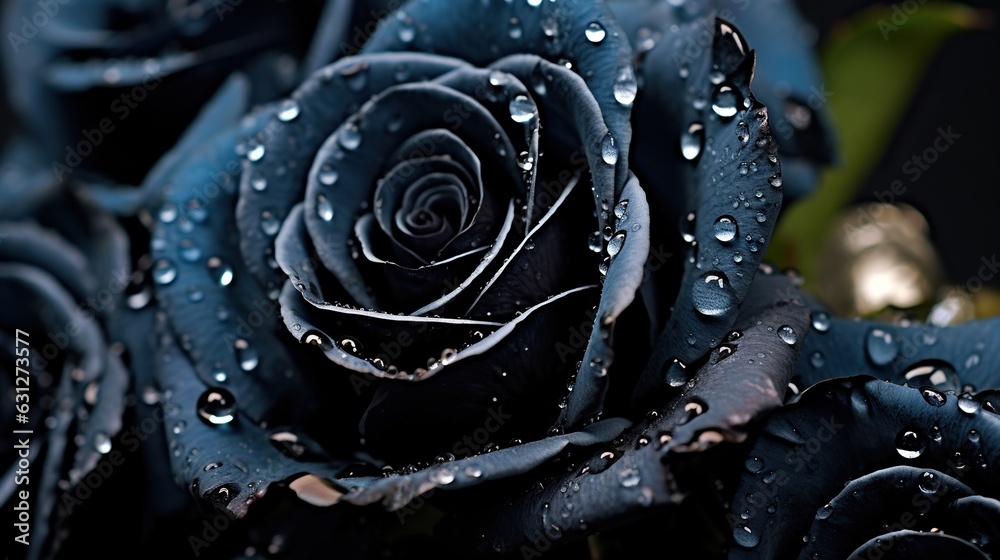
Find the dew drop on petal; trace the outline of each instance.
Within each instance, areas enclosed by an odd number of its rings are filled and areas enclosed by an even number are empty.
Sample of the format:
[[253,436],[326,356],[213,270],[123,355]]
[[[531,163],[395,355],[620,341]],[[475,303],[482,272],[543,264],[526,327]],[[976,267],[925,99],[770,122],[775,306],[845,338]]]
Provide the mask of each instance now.
[[714,232],[716,239],[722,242],[730,242],[738,235],[738,228],[736,220],[730,216],[722,216],[717,219],[713,226]]
[[721,85],[713,92],[712,107],[713,111],[719,116],[725,118],[730,118],[736,115],[737,111],[737,107],[738,97],[735,91],[731,86],[725,85]]
[[813,314],[811,318],[812,327],[819,332],[826,332],[830,329],[831,321],[829,315],[824,312],[818,312]]
[[234,344],[235,355],[241,369],[245,371],[251,371],[257,367],[259,363],[259,355],[256,349],[243,339],[237,339]]
[[896,449],[900,456],[907,459],[913,459],[918,457],[924,452],[925,448],[924,440],[915,430],[905,429],[897,434],[896,443]]
[[518,123],[525,123],[531,121],[535,115],[535,106],[527,96],[523,95],[516,95],[509,103],[509,110],[512,120]]
[[866,336],[866,352],[871,363],[877,366],[884,366],[889,364],[897,357],[899,350],[899,341],[889,332],[879,328],[872,328]]
[[199,398],[197,404],[197,413],[200,419],[209,426],[216,426],[229,424],[235,420],[237,413],[235,398],[228,390],[221,388],[210,388],[203,392]]
[[153,266],[152,271],[152,275],[154,282],[160,285],[167,285],[173,282],[177,277],[177,270],[174,264],[170,261],[166,259],[159,259]]
[[617,163],[619,153],[613,137],[610,132],[607,133],[602,141],[601,148],[601,152],[603,161],[608,164],[613,165]]
[[632,104],[636,97],[638,89],[637,81],[631,65],[623,67],[620,71],[617,78],[613,86],[615,99],[621,104],[627,106]]
[[588,24],[585,30],[585,35],[588,41],[594,44],[599,44],[606,38],[606,32],[603,26],[598,22],[595,21]]
[[704,274],[694,285],[692,289],[692,297],[695,310],[703,315],[710,316],[720,316],[729,312],[735,304],[735,298],[727,276],[722,271],[711,271]]
[[316,211],[319,218],[326,222],[330,222],[333,218],[334,214],[332,203],[323,195],[321,194],[316,197]]
[[682,133],[680,142],[682,155],[686,160],[693,161],[699,156],[703,148],[705,135],[703,123],[695,122],[690,125],[686,131]]
[[338,139],[340,145],[344,150],[352,151],[358,148],[362,141],[362,135],[357,125],[352,123],[344,126],[344,127],[340,132]]
[[794,345],[797,341],[797,335],[791,327],[787,325],[784,325],[778,328],[777,333],[781,340],[790,345]]
[[607,250],[609,257],[614,257],[621,251],[627,236],[627,232],[623,231],[618,231],[608,242]]
[[286,99],[279,106],[277,114],[278,119],[282,122],[290,122],[299,116],[300,112],[300,108],[296,101],[292,99]]

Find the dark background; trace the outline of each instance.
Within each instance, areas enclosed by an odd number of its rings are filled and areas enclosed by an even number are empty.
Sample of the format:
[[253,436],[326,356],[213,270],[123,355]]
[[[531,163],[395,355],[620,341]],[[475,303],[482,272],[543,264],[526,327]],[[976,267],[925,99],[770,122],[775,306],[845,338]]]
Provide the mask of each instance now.
[[[896,200],[912,205],[923,213],[929,222],[931,239],[942,258],[949,282],[960,284],[977,275],[984,256],[987,260],[1000,251],[1000,239],[996,227],[1000,219],[1000,161],[996,150],[1000,147],[1000,122],[994,97],[1000,90],[1000,5],[990,1],[969,1],[962,4],[993,11],[993,17],[986,29],[962,32],[949,38],[931,61],[888,148],[876,168],[857,194],[856,202],[874,201],[874,193],[887,191],[893,180],[904,179],[908,190]],[[797,0],[802,13],[817,28],[819,46],[837,25],[859,11],[874,5],[892,6],[891,2],[872,2],[868,0],[838,0],[834,2]],[[932,144],[938,127],[948,128],[963,136],[912,184],[900,169],[905,163]],[[1000,278],[994,278],[988,284],[1000,286]]]

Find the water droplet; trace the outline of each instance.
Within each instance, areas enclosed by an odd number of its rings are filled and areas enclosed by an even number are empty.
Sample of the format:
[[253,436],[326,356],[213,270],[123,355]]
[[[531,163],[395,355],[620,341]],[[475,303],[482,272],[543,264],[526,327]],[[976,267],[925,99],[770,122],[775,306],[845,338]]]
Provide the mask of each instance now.
[[272,236],[278,233],[281,223],[273,214],[270,210],[264,210],[261,214],[260,228],[267,235]]
[[738,139],[741,143],[746,143],[749,139],[749,130],[747,125],[745,121],[741,120],[737,123],[736,131],[736,135]]
[[819,351],[816,351],[811,354],[809,359],[810,363],[815,369],[819,369],[824,366],[825,362],[823,354]]
[[153,265],[152,272],[153,281],[161,285],[167,285],[173,282],[177,277],[177,270],[174,264],[170,261],[166,259],[160,259]]
[[110,452],[112,448],[112,443],[108,435],[102,432],[95,433],[93,444],[95,450],[102,454],[106,454]]
[[980,357],[977,353],[972,353],[966,360],[964,364],[966,369],[970,369],[976,366],[980,363]]
[[211,426],[224,425],[231,423],[235,420],[237,413],[235,402],[235,398],[228,390],[221,388],[211,388],[204,391],[199,398],[197,404],[197,412],[200,419],[207,424]]
[[755,217],[757,222],[762,223],[766,222],[767,218],[767,216],[762,212],[757,212]]
[[525,123],[531,121],[535,116],[535,107],[532,101],[526,95],[518,95],[509,101],[509,110],[512,120],[518,123]]
[[267,187],[267,181],[265,177],[258,171],[254,171],[250,176],[249,182],[252,189],[258,192],[264,191]]
[[773,187],[778,188],[782,186],[782,179],[780,175],[775,174],[771,176],[769,180],[769,184]]
[[591,233],[588,239],[588,247],[592,252],[599,253],[603,250],[603,241],[600,232],[594,231],[596,232]]
[[613,211],[615,216],[618,221],[623,221],[628,219],[628,209],[629,201],[626,199],[618,202],[615,206]]
[[961,384],[957,374],[951,366],[946,362],[938,360],[927,360],[914,365],[903,376],[909,385],[918,387],[927,386],[936,388],[941,391],[952,391],[959,392]]
[[915,431],[907,429],[902,431],[897,435],[896,442],[896,450],[903,458],[912,459],[919,457],[924,452],[925,446],[924,439]]
[[447,485],[454,481],[454,472],[448,468],[439,468],[431,472],[428,479],[433,483],[439,485]]
[[829,503],[818,509],[815,517],[819,520],[823,520],[829,518],[833,512],[833,506]]
[[316,197],[316,208],[317,214],[324,222],[330,222],[333,218],[334,214],[334,210],[331,202],[327,199],[325,195],[321,194]]
[[720,216],[715,222],[713,227],[716,239],[722,242],[731,242],[738,234],[738,226],[736,220],[731,216]]
[[892,362],[898,354],[899,348],[899,342],[890,332],[877,328],[873,328],[868,334],[866,338],[866,350],[870,361],[877,366],[885,366]]
[[589,24],[585,30],[585,35],[588,41],[594,44],[599,44],[606,38],[606,32],[603,26],[598,22],[594,21]]
[[758,457],[751,457],[746,460],[745,465],[746,469],[753,474],[757,474],[763,470],[764,464],[762,460]]
[[206,261],[206,266],[211,277],[215,282],[221,286],[228,286],[233,281],[234,275],[233,269],[224,261],[222,261],[219,257],[213,256]]
[[684,364],[675,358],[670,361],[665,363],[663,368],[664,372],[664,378],[667,384],[671,387],[679,387],[685,385],[689,379],[685,364]]
[[529,6],[536,7],[540,6],[543,0],[527,0],[527,3]]
[[759,535],[753,533],[749,527],[741,525],[735,528],[733,534],[734,540],[740,545],[747,548],[754,548],[760,541]]
[[682,133],[680,142],[682,156],[687,160],[691,161],[697,158],[700,154],[702,150],[704,142],[704,126],[699,122],[695,122],[690,125],[686,131]]
[[608,243],[607,250],[609,257],[615,257],[621,250],[627,237],[627,232],[618,230]]
[[736,302],[726,274],[720,271],[711,271],[704,274],[698,282],[692,287],[692,297],[695,310],[706,316],[722,316],[731,310]]
[[520,39],[523,35],[523,30],[521,26],[518,18],[514,17],[509,19],[508,35],[514,40]]
[[618,157],[618,150],[613,137],[609,131],[602,141],[601,148],[602,158],[604,162],[610,165],[616,164]]
[[918,489],[925,494],[935,494],[941,487],[941,478],[929,471],[926,471],[922,473],[918,482]]
[[732,87],[727,85],[722,85],[717,88],[713,94],[712,103],[712,110],[719,116],[725,118],[730,118],[736,115],[737,111],[738,95]]
[[283,122],[290,122],[299,116],[300,112],[300,108],[296,101],[292,99],[285,99],[280,105],[277,114],[278,119]]
[[400,25],[398,29],[397,35],[400,41],[406,44],[412,43],[415,38],[416,31],[412,24],[407,21],[403,21]]
[[246,156],[249,161],[253,162],[257,162],[261,160],[265,154],[265,148],[263,144],[255,142],[250,148],[247,152]]
[[176,220],[178,215],[178,211],[177,207],[173,204],[168,202],[164,204],[161,208],[159,212],[159,219],[164,223],[171,223]]
[[781,340],[790,345],[794,345],[797,341],[797,335],[791,327],[787,325],[784,325],[778,328],[777,333]]
[[736,252],[735,252],[733,256],[733,262],[738,263],[742,262],[743,258],[742,254],[738,251]]
[[245,371],[250,371],[257,367],[259,363],[259,355],[256,349],[249,345],[247,341],[243,339],[237,339],[234,344],[235,355],[241,369]]
[[214,372],[213,372],[212,376],[215,381],[220,383],[224,383],[228,380],[228,376],[225,371],[219,370]]
[[336,183],[339,176],[338,172],[329,164],[323,164],[320,168],[317,174],[317,179],[321,185],[330,186]]
[[344,126],[340,132],[338,139],[340,145],[344,150],[352,151],[358,148],[362,141],[362,136],[360,130],[356,124],[351,123]]
[[621,104],[627,106],[632,104],[637,95],[638,87],[635,75],[631,65],[627,65],[620,69],[618,76],[613,86],[615,99]]
[[829,315],[824,312],[818,312],[812,315],[812,327],[819,332],[826,332],[830,329],[831,321]]
[[637,486],[640,483],[641,479],[639,471],[633,468],[629,467],[622,470],[618,474],[618,478],[623,487],[629,488]]
[[958,407],[960,411],[966,414],[975,414],[979,410],[980,406],[978,402],[970,398],[964,397],[960,397],[958,400]]

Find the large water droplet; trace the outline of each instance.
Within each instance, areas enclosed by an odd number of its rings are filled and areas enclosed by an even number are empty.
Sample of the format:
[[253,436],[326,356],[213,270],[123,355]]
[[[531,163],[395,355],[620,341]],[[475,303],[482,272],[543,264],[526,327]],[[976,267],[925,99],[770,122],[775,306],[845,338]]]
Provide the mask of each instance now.
[[211,277],[215,282],[221,286],[228,286],[233,281],[234,275],[232,267],[218,257],[212,256],[206,262],[206,266]]
[[205,423],[211,426],[225,425],[234,421],[236,417],[237,413],[235,398],[228,390],[221,388],[210,388],[203,392],[199,398],[197,404],[197,412],[200,419]]
[[941,488],[941,478],[929,471],[926,471],[922,473],[918,482],[918,489],[922,492],[928,494],[934,494]]
[[736,302],[726,274],[720,271],[711,271],[702,275],[701,279],[695,283],[692,289],[692,297],[695,310],[706,316],[722,316],[731,310]]
[[623,231],[618,231],[608,242],[607,250],[609,257],[614,257],[621,251],[627,236],[627,232]]
[[585,30],[585,35],[588,41],[595,44],[599,44],[606,38],[606,32],[603,26],[598,22],[594,21],[589,24]]
[[699,122],[695,122],[690,125],[686,131],[682,133],[680,142],[682,156],[687,160],[691,161],[697,158],[700,154],[702,150],[704,142],[704,137],[705,133],[703,124]]
[[518,123],[523,123],[531,121],[535,115],[535,107],[531,100],[526,95],[518,95],[509,101],[509,110],[512,120]]
[[889,364],[895,359],[898,354],[899,348],[899,341],[889,332],[879,328],[874,328],[867,333],[866,342],[866,350],[870,361],[877,366],[884,366]]
[[747,526],[739,525],[734,530],[733,535],[735,542],[744,547],[749,548],[753,548],[759,543],[760,537]]
[[832,514],[834,509],[832,505],[828,503],[817,510],[816,519],[823,520],[829,518]]
[[349,151],[353,151],[359,147],[362,141],[362,135],[357,125],[352,123],[344,126],[339,135],[338,140],[339,143],[342,148]]
[[750,457],[745,461],[745,466],[748,471],[753,474],[757,474],[763,470],[764,464],[762,460],[758,457]]
[[601,148],[602,158],[604,162],[610,165],[613,165],[617,163],[619,153],[613,137],[609,131],[602,141]]
[[925,448],[924,438],[919,435],[915,430],[905,429],[897,434],[896,443],[896,449],[900,456],[907,459],[913,459],[918,457],[924,452]]
[[622,221],[627,220],[628,216],[628,209],[629,201],[626,199],[618,202],[614,207],[613,212],[617,220]]
[[454,481],[454,472],[448,468],[440,468],[431,472],[429,476],[429,480],[434,483],[440,485],[447,485]]
[[958,400],[958,407],[960,411],[966,414],[975,414],[979,410],[980,406],[978,402],[970,398],[964,397],[960,397]]
[[731,242],[738,234],[738,226],[736,220],[731,216],[720,216],[715,222],[713,227],[716,239],[722,242]]
[[688,382],[689,378],[685,365],[676,358],[664,363],[663,370],[663,374],[665,382],[671,387],[679,387],[684,385]]
[[787,325],[784,325],[778,328],[777,333],[781,340],[790,345],[794,345],[797,341],[797,335],[791,327]]
[[324,221],[329,222],[333,219],[334,213],[332,203],[327,199],[325,195],[321,194],[316,197],[316,207],[317,215]]
[[237,339],[234,344],[235,355],[241,369],[245,371],[250,371],[256,368],[259,363],[259,355],[256,349],[249,344],[245,339]]
[[629,64],[621,69],[613,86],[615,99],[622,105],[631,105],[636,98],[638,87],[635,75],[632,68]]
[[162,285],[167,285],[173,282],[177,277],[177,270],[174,264],[170,261],[166,259],[160,259],[152,266],[152,276],[155,283]]
[[738,96],[735,90],[729,85],[721,85],[714,91],[712,99],[712,110],[719,116],[725,118],[730,118],[736,115],[737,111]]
[[277,114],[278,119],[283,122],[290,122],[299,116],[300,112],[300,108],[296,101],[292,99],[286,99],[279,106]]

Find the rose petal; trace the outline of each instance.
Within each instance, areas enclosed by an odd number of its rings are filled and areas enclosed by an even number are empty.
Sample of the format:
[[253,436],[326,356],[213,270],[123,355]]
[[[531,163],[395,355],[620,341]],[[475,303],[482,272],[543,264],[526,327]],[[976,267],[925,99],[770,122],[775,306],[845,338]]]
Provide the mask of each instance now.
[[[685,96],[664,109],[688,116],[685,132],[698,149],[690,172],[685,183],[695,196],[696,206],[692,208],[691,257],[686,264],[682,284],[670,317],[641,380],[641,386],[647,386],[657,377],[663,364],[675,358],[686,365],[696,361],[721,342],[730,329],[748,292],[772,231],[781,206],[780,171],[765,109],[750,92],[755,55],[745,47],[733,28],[721,20],[715,20],[709,29],[714,30],[714,46],[692,66],[686,82],[674,72],[664,73],[658,87],[685,91]],[[648,54],[647,63],[650,68],[671,64],[669,57],[695,38],[708,22],[703,21],[695,25],[686,26],[661,49],[655,49]]]
[[882,535],[865,543],[851,554],[848,560],[863,560],[878,555],[883,560],[903,560],[949,558],[978,559],[985,560],[989,558],[972,544],[950,535],[920,532],[908,530],[901,530]]
[[[595,97],[617,147],[615,195],[619,193],[627,179],[629,141],[631,137],[630,110],[637,87],[631,62],[632,51],[624,35],[604,3],[593,0],[566,0],[558,2],[542,2],[535,5],[525,2],[460,3],[456,4],[412,1],[403,6],[394,17],[385,19],[363,50],[369,53],[415,50],[461,57],[478,66],[484,66],[506,55],[534,53],[552,60],[567,59],[577,68]],[[605,39],[598,43],[587,40],[586,29],[595,21],[605,29]],[[509,22],[507,27],[496,22]],[[461,27],[462,33],[454,32]]]
[[[388,55],[344,58],[317,72],[289,97],[297,110],[296,118],[282,121],[276,113],[256,141],[264,148],[264,154],[258,161],[248,163],[246,172],[242,174],[237,214],[240,237],[240,250],[251,274],[269,293],[278,289],[285,279],[268,265],[268,253],[274,237],[266,235],[261,227],[263,209],[269,209],[274,220],[283,221],[292,207],[303,199],[310,167],[316,153],[327,138],[343,121],[374,94],[401,82],[433,78],[443,73],[466,64],[460,60],[419,54],[393,53]],[[360,303],[370,306],[374,303],[362,289],[351,293]]]
[[[816,512],[843,488],[845,480],[895,465],[906,464],[938,470],[956,478],[983,495],[996,496],[999,492],[997,472],[1000,468],[1000,449],[986,445],[979,447],[968,438],[973,429],[986,443],[1000,439],[1000,415],[959,406],[959,398],[947,394],[925,396],[923,391],[880,381],[866,375],[818,383],[803,393],[798,401],[777,410],[769,419],[749,455],[747,470],[736,490],[731,510],[740,511],[752,506],[754,512],[734,528],[737,546],[730,551],[730,558],[748,558],[763,555],[783,555],[798,548]],[[766,514],[759,508],[774,505],[776,513]]]
[[812,329],[803,346],[802,356],[794,371],[805,387],[827,378],[866,373],[897,383],[918,386],[928,385],[957,392],[1000,386],[1000,350],[993,342],[1000,332],[1000,319],[993,318],[972,321],[949,327],[939,327],[927,324],[896,325],[878,322],[836,318],[817,306],[812,313]]

